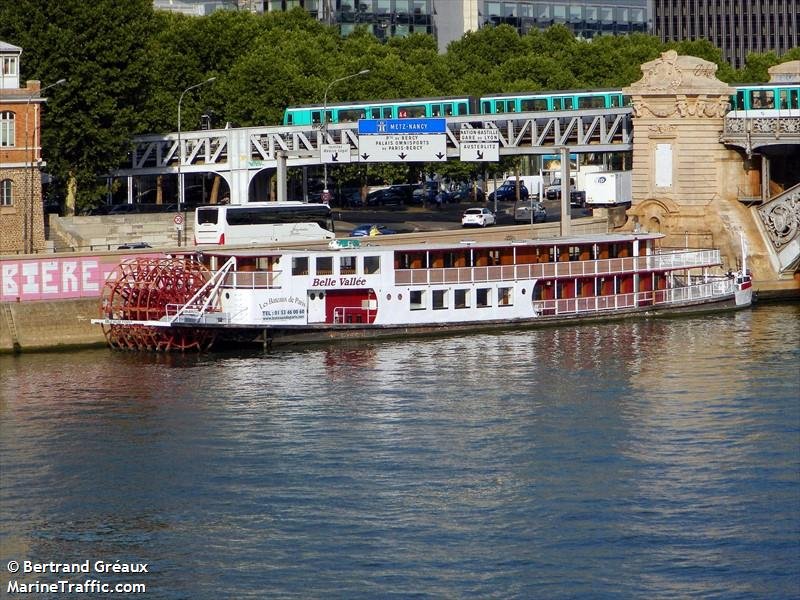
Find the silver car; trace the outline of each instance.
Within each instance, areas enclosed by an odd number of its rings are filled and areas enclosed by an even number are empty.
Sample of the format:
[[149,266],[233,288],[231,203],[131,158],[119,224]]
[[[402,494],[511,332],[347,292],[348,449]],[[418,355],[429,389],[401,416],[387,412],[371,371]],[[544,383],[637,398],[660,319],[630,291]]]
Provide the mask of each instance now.
[[534,201],[530,203],[519,203],[515,210],[514,217],[516,223],[528,223],[545,222],[547,217],[546,209],[543,203],[538,201]]

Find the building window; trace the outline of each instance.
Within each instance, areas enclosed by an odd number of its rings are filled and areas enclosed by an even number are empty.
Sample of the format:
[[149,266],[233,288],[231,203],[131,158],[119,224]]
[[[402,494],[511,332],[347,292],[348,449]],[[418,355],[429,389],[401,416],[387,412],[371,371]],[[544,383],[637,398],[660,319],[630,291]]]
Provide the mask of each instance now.
[[14,56],[6,56],[2,58],[2,75],[7,76],[18,76],[18,57]]
[[0,147],[15,147],[15,113],[8,111],[4,112],[0,112]]
[[13,206],[13,182],[9,178],[4,180],[0,181],[0,206]]

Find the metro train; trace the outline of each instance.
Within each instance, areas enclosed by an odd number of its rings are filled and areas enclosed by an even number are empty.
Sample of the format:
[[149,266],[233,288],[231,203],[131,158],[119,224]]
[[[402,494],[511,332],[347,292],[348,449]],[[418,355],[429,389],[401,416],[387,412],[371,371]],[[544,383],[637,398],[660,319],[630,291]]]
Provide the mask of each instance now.
[[[629,98],[619,89],[589,90],[544,91],[487,95],[479,98],[468,96],[363,101],[330,103],[325,106],[327,123],[355,122],[361,119],[386,119],[508,114],[524,112],[538,112],[623,107],[629,105]],[[762,84],[736,85],[730,100],[732,110],[774,109],[781,110],[800,110],[800,84]],[[286,108],[283,118],[283,125],[313,125],[322,123],[323,105],[318,104]]]

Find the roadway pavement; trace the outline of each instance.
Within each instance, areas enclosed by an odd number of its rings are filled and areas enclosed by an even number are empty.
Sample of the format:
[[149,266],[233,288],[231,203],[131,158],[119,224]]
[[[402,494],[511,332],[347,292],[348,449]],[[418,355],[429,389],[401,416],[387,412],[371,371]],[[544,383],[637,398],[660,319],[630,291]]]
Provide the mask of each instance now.
[[[494,211],[494,203],[463,203],[446,204],[440,209],[433,207],[396,205],[380,207],[333,208],[336,229],[339,236],[346,236],[355,226],[363,224],[382,224],[401,233],[421,231],[436,231],[460,229],[462,213],[468,208],[486,206]],[[497,202],[498,225],[515,225],[514,216],[515,202]],[[547,222],[560,222],[560,200],[545,200],[544,204],[547,211]],[[590,211],[580,208],[571,208],[572,219],[589,215]]]

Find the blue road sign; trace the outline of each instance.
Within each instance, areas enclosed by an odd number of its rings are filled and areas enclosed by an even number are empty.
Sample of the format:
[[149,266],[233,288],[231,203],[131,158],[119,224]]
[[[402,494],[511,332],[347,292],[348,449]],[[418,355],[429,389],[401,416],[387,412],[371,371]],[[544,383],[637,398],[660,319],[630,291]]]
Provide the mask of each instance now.
[[358,135],[418,134],[427,134],[446,133],[446,119],[442,118],[405,118],[401,119],[363,119],[358,121]]

